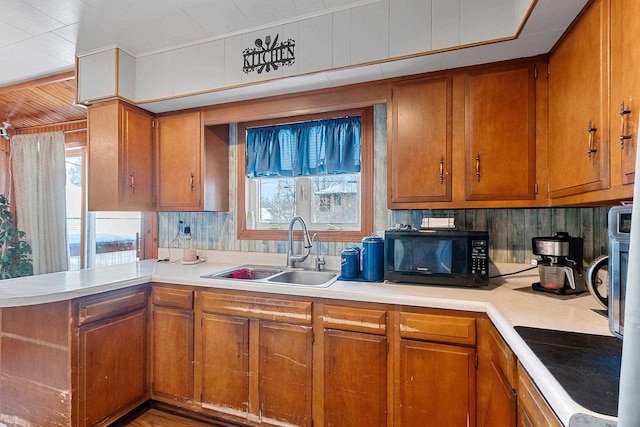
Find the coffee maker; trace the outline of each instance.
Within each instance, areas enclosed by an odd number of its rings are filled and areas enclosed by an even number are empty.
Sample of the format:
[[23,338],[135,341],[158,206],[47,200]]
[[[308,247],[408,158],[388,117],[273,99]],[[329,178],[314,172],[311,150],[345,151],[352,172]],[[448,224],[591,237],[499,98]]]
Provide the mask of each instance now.
[[555,236],[549,237],[536,237],[532,239],[533,254],[541,258],[532,260],[532,264],[538,266],[540,281],[532,284],[533,290],[560,295],[565,295],[581,293],[587,291],[583,261],[583,239],[578,237],[572,237],[566,232],[557,232]]

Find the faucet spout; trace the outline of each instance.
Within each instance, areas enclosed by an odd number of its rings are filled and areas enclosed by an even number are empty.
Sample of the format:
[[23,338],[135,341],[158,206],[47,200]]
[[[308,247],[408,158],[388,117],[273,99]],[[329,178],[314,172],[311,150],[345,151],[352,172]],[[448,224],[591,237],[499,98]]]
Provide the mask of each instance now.
[[[287,268],[296,268],[296,264],[305,261],[309,255],[312,247],[312,243],[311,242],[306,224],[303,218],[299,216],[294,216],[291,220],[289,225],[288,234],[288,241],[287,264]],[[293,229],[296,222],[300,222],[302,228],[304,239],[304,249],[306,249],[306,254],[293,254]]]

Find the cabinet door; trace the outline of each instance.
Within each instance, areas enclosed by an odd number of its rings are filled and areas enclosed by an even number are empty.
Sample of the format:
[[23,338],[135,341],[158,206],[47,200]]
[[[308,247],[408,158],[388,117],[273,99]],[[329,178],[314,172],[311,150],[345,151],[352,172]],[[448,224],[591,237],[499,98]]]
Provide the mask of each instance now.
[[498,366],[492,360],[489,379],[490,383],[490,390],[489,399],[487,403],[487,409],[484,416],[483,425],[488,426],[516,427],[517,395]]
[[311,402],[312,388],[312,328],[308,326],[288,324],[276,322],[260,321],[259,336],[259,364],[258,368],[259,386],[259,414],[262,421],[271,422],[281,425],[311,426],[312,422]]
[[152,116],[139,110],[123,106],[123,124],[124,130],[122,142],[121,200],[126,205],[143,207],[153,206],[153,176],[152,172],[153,158],[153,147]]
[[466,103],[465,110],[465,200],[496,200],[535,199],[535,65],[525,65],[484,71],[468,75],[466,79],[465,97]]
[[146,338],[147,312],[145,308],[125,315],[85,324],[79,328],[79,378],[80,426],[90,426],[107,424],[112,418],[126,413],[146,400],[146,357]]
[[452,77],[445,77],[413,81],[397,84],[392,87],[391,119],[391,128],[389,133],[388,154],[389,163],[388,170],[388,203],[390,208],[407,206],[405,204],[441,201],[451,201],[451,178],[449,174],[451,169],[452,125]]
[[463,347],[402,339],[400,343],[400,412],[401,426],[406,427],[412,426],[421,427],[426,425],[458,427],[475,426],[475,349]]
[[153,148],[152,115],[143,110],[119,101],[111,101],[90,106],[88,110],[88,204],[89,210],[115,211],[122,210],[153,210]]
[[202,198],[201,163],[203,149],[202,140],[203,128],[201,122],[201,112],[183,114],[161,117],[158,121],[158,156],[157,177],[159,197],[158,208],[166,210],[200,210]]
[[563,426],[562,422],[559,420],[524,369],[518,364],[518,382],[517,386],[518,404],[518,426],[526,427],[530,426],[559,427]]
[[[640,63],[640,51],[636,43],[640,35],[640,2],[632,0],[619,0],[611,2],[611,104],[610,108],[611,118],[611,151],[617,150],[621,151],[621,184],[630,184],[634,182],[636,151],[640,113],[640,75],[634,65]],[[618,158],[612,155],[612,159]]]
[[324,330],[324,418],[326,427],[387,426],[387,344],[385,336],[334,330]]
[[152,329],[153,351],[152,355],[153,373],[152,391],[155,397],[163,396],[167,398],[188,401],[193,399],[194,390],[193,343],[193,322],[194,316],[193,311],[181,310],[164,307],[153,307]]
[[608,89],[608,1],[594,1],[572,30],[557,48],[550,57],[549,92],[549,137],[550,197],[555,198],[602,189],[609,188]]
[[203,314],[202,321],[202,402],[203,406],[213,409],[238,415],[238,413],[248,414],[249,390],[249,320],[245,318],[207,314]]

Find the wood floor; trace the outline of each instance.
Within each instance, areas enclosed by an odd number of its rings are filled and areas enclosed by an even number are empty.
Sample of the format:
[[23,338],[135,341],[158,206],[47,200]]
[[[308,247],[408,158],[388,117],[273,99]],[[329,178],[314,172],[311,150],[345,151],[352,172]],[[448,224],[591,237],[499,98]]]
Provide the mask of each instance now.
[[152,407],[138,411],[138,415],[132,416],[128,416],[125,420],[121,420],[112,425],[112,427],[230,427],[239,426],[238,424],[220,421],[220,422],[197,420],[176,414],[171,411]]
[[189,419],[160,410],[159,409],[151,408],[133,420],[128,421],[126,424],[122,424],[121,427],[208,427],[215,426],[215,424],[206,423]]

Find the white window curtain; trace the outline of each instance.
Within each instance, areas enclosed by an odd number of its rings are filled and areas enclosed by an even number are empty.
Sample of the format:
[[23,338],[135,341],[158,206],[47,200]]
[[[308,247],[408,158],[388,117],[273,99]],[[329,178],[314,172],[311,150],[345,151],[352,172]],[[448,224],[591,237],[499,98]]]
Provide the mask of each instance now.
[[66,226],[66,196],[65,192],[66,178],[64,136],[62,132],[48,133],[12,136],[11,141],[11,151],[17,222],[17,226],[26,233],[26,238],[32,249],[34,275],[68,270]]

